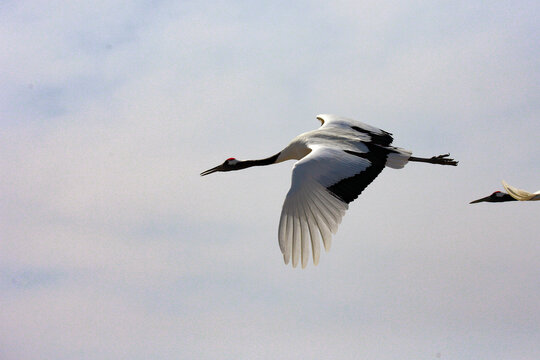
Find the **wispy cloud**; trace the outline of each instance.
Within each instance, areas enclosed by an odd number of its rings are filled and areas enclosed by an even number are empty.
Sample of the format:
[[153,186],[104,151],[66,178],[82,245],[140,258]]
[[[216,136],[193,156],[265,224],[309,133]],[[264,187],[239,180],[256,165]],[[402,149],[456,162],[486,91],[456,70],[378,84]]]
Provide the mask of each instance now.
[[[493,358],[526,359],[538,357],[540,336],[537,279],[537,203],[467,206],[469,201],[501,188],[500,179],[533,191],[538,187],[538,69],[537,2],[520,1],[512,4],[396,2],[264,2],[252,5],[241,1],[189,2],[32,2],[5,2],[0,7],[0,41],[6,50],[0,58],[0,279],[0,357],[8,359],[227,358],[382,358]],[[401,171],[387,170],[353,203],[336,236],[331,252],[322,256],[320,265],[300,271],[283,266],[277,242],[277,223],[282,202],[290,183],[290,163],[203,178],[197,174],[229,157],[256,158],[274,154],[299,133],[319,126],[314,115],[331,112],[350,116],[395,133],[396,145],[429,156],[450,151],[461,163],[452,169],[411,164]]]

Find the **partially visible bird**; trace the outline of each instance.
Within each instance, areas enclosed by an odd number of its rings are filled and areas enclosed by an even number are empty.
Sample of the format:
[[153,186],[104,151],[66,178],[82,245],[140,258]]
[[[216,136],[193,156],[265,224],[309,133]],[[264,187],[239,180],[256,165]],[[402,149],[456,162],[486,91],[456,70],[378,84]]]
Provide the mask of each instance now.
[[372,126],[340,116],[324,114],[316,117],[321,123],[320,128],[302,134],[293,139],[291,143],[278,153],[265,159],[245,161],[229,158],[219,165],[201,173],[201,177],[216,172],[222,172],[243,169],[254,166],[268,165],[294,159],[298,160],[293,167],[291,187],[284,201],[280,219],[278,235],[280,248],[286,265],[292,259],[292,266],[296,267],[299,260],[304,268],[308,262],[311,244],[314,265],[318,265],[320,254],[320,234],[326,251],[330,250],[331,234],[335,234],[349,203],[356,199],[386,166],[397,169],[401,168],[409,161],[456,166],[458,162],[450,158],[448,154],[426,158],[412,157],[411,151],[389,145],[393,142],[392,134]]
[[486,197],[475,200],[470,202],[470,204],[473,204],[481,202],[495,202],[518,201],[531,201],[540,200],[540,191],[533,193],[524,190],[518,189],[508,184],[503,180],[502,183],[507,193],[496,191],[490,195]]

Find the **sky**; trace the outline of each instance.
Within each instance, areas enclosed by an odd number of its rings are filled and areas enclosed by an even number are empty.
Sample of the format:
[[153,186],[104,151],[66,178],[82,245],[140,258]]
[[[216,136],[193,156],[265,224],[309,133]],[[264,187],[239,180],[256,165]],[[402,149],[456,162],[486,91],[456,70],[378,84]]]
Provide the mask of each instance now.
[[[539,3],[535,1],[165,1],[3,1],[0,7],[0,358],[8,360],[63,359],[523,359],[540,359],[540,249],[538,233],[539,202],[467,204],[502,188],[501,180],[528,191],[540,190],[540,52]],[[450,152],[460,162],[457,168],[411,162],[402,170],[386,169],[351,205],[328,252],[321,255],[319,266],[302,269],[284,265],[277,241],[280,209],[289,187],[293,162],[201,177],[199,173],[229,158],[256,159],[276,154],[298,134],[317,128],[319,113],[331,113],[353,118],[394,133],[394,144],[426,157]]]

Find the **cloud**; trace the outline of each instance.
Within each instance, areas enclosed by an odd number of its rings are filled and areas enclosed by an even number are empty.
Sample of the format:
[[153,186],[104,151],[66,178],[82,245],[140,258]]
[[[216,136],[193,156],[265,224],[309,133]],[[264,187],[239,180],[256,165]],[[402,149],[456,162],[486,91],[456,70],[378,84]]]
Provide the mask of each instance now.
[[[0,148],[0,224],[2,250],[0,355],[4,358],[168,358],[172,357],[299,358],[357,357],[392,358],[534,358],[538,353],[538,291],[534,288],[538,255],[534,225],[538,218],[535,203],[467,205],[469,201],[500,189],[502,177],[517,187],[536,191],[538,88],[535,3],[521,2],[513,7],[462,2],[449,4],[350,2],[249,5],[241,2],[181,3],[164,2],[10,3],[2,7],[0,38],[10,51],[0,59],[2,84]],[[199,178],[199,173],[231,156],[245,159],[272,156],[297,134],[317,127],[316,113],[340,113],[394,132],[395,143],[424,157],[450,151],[461,163],[454,169],[412,163],[401,171],[386,169],[351,206],[328,253],[322,255],[320,265],[300,271],[283,266],[277,242],[277,224],[282,203],[289,186],[291,163]]]

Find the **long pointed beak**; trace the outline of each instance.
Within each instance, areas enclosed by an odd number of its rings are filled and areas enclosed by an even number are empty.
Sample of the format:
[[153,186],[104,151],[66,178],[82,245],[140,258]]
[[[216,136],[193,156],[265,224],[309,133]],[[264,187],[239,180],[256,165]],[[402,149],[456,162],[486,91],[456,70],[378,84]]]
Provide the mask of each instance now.
[[202,172],[200,175],[200,176],[204,176],[221,170],[222,166],[223,165],[219,165],[215,167]]
[[481,198],[470,202],[469,204],[473,204],[477,203],[484,202],[488,201],[490,198],[488,195],[487,197]]

